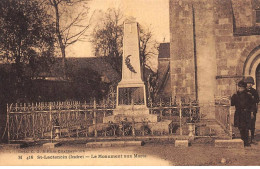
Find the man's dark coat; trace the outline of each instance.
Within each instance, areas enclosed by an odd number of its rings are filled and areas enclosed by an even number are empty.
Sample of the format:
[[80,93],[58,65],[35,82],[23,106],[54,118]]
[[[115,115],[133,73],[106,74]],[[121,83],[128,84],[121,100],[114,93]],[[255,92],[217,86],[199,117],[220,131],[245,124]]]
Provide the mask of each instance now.
[[243,129],[249,129],[251,125],[251,110],[253,102],[253,100],[252,95],[248,94],[246,90],[242,92],[238,92],[232,96],[231,101],[231,106],[235,106],[236,109],[234,117],[234,126]]
[[248,92],[252,95],[253,99],[253,103],[251,111],[252,109],[252,112],[257,112],[257,105],[259,102],[259,96],[257,91],[253,88],[249,88],[248,90],[247,88],[247,92]]

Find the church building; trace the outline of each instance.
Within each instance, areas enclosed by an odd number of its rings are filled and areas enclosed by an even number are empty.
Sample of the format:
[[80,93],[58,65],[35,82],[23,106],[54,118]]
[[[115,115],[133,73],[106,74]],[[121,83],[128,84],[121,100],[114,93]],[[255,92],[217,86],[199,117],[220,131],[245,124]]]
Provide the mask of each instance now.
[[252,76],[255,80],[257,90],[260,94],[260,15],[260,0],[169,0],[170,14],[170,75],[172,96],[183,97],[187,97],[191,99],[197,100],[201,103],[213,103],[216,96],[231,96],[236,90],[236,85],[239,80],[246,76]]

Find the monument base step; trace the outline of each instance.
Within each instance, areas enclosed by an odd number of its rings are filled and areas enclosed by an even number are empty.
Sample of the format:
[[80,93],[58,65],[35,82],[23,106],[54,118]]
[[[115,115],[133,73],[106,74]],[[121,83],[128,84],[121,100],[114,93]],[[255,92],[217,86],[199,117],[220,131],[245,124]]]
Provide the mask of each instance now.
[[230,140],[215,140],[215,147],[230,148],[244,148],[244,144],[242,140],[240,139],[234,139]]
[[175,140],[175,147],[188,147],[189,145],[189,140]]
[[46,143],[42,145],[44,147],[42,148],[48,149],[52,149],[61,145],[61,143],[57,142],[53,143]]
[[[153,134],[158,133],[161,135],[168,134],[170,133],[171,125],[169,125],[173,122],[170,120],[165,120],[158,122],[148,122],[144,123],[143,121],[137,122],[136,123],[136,118],[134,122],[133,121],[127,120],[130,124],[135,130],[136,131],[145,131],[153,135]],[[112,118],[108,120],[108,118],[105,120],[107,120],[106,123],[100,123],[89,126],[88,130],[88,134],[92,136],[95,131],[99,132],[103,132],[110,128],[111,123],[115,124],[116,125],[120,125],[120,122],[124,121],[125,123],[126,121],[126,120],[119,121],[117,120],[113,120],[114,116],[112,116]],[[111,117],[110,115],[109,117]]]
[[144,105],[126,105],[122,106],[118,106],[113,112],[113,115],[121,115],[134,116],[145,115],[149,115],[149,109]]
[[132,122],[140,123],[143,122],[158,122],[159,120],[157,115],[147,114],[136,115],[132,116],[134,115],[117,114],[117,115],[108,116],[103,118],[103,123],[119,123],[123,121]]
[[0,144],[0,149],[17,149],[22,148],[22,144]]
[[86,147],[91,148],[106,147],[118,147],[133,146],[142,146],[143,144],[143,142],[141,141],[109,141],[109,142],[107,141],[105,142],[92,142],[86,143]]

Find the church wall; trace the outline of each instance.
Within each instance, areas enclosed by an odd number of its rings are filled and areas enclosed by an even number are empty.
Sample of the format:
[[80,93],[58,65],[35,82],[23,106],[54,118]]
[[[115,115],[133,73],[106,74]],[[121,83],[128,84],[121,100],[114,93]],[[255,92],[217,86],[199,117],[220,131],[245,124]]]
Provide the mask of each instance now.
[[214,97],[216,86],[215,79],[217,67],[216,64],[216,51],[215,47],[214,24],[213,1],[213,0],[197,0],[193,2],[194,12],[194,21],[195,29],[194,33],[195,35],[196,51],[197,69],[198,99],[201,104],[214,102]]
[[183,97],[188,97],[194,99],[196,98],[195,85],[195,78],[194,55],[193,31],[192,16],[192,5],[189,0],[170,0],[170,42],[171,74],[171,84],[172,96]]
[[238,81],[242,79],[243,73],[243,69],[245,61],[250,52],[260,43],[258,35],[250,35],[246,36],[242,35],[236,35],[236,31],[240,28],[248,28],[249,31],[252,25],[253,11],[249,0],[242,1],[240,0],[236,1],[232,0],[214,0],[214,8],[215,36],[216,42],[217,70],[216,83],[217,81],[217,90],[215,95],[220,96],[229,96],[236,91],[236,85]]
[[[192,98],[196,98],[196,89],[198,92],[198,99],[204,99],[204,101],[211,101],[213,96],[229,96],[236,91],[236,83],[241,80],[244,74],[244,67],[247,58],[254,49],[260,45],[260,37],[255,28],[254,17],[255,13],[250,0],[170,0],[170,22],[171,78],[172,96],[188,96]],[[195,26],[193,28],[193,23],[192,6],[194,10]],[[197,90],[195,79],[195,69],[197,72]],[[197,62],[197,71],[195,67],[194,57]]]

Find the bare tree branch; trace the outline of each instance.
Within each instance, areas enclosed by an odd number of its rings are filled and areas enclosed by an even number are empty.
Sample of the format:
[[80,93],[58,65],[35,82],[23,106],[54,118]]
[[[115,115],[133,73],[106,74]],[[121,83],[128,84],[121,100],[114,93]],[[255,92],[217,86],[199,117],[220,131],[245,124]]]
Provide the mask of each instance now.
[[[63,76],[66,78],[66,48],[70,45],[75,43],[81,39],[85,38],[84,34],[89,27],[90,24],[84,25],[80,23],[85,22],[86,22],[87,17],[89,8],[88,8],[84,6],[90,0],[49,0],[50,4],[53,8],[55,12],[56,34],[57,38],[57,42],[59,45],[62,57]],[[64,18],[68,16],[63,16],[63,14],[67,14],[72,17],[73,17],[74,13],[76,15],[69,23],[64,26]],[[79,7],[83,8],[81,11],[77,12],[72,11],[71,12],[69,8],[66,7],[70,7],[72,9],[76,9],[71,6]]]
[[[94,52],[96,56],[103,56],[107,57],[113,68],[119,73],[121,73],[121,60],[123,52],[122,50],[123,44],[123,22],[122,20],[124,17],[120,9],[108,9],[106,13],[101,13],[102,18],[97,20],[99,21],[96,25],[93,32],[92,39],[92,43],[94,47]],[[156,53],[157,48],[154,48],[155,41],[152,40],[152,33],[149,29],[145,30],[140,26],[140,50],[141,62],[143,70],[145,69],[147,62],[152,56],[152,55]],[[121,59],[118,62],[117,59]]]

